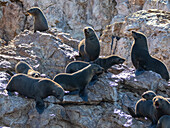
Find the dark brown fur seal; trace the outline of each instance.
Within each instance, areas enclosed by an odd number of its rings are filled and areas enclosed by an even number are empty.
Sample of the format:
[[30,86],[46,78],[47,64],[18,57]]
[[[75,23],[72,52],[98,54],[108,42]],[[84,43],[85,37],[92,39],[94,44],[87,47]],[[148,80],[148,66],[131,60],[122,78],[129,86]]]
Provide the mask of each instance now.
[[84,30],[85,39],[84,39],[79,43],[78,48],[79,52],[79,56],[81,56],[82,60],[87,61],[93,61],[99,57],[100,51],[100,45],[99,40],[93,28],[91,27],[85,27]]
[[142,94],[142,98],[146,99],[147,100],[152,100],[156,95],[156,93],[150,90],[148,91],[147,91]]
[[146,36],[143,33],[132,31],[132,36],[133,36],[135,40],[132,46],[131,53],[131,59],[133,64],[136,69],[136,75],[137,75],[141,74],[138,72],[143,71],[148,71],[150,70],[157,73],[161,75],[161,77],[167,81],[169,80],[169,74],[167,69],[165,65],[159,60],[150,56],[148,49]]
[[161,116],[166,115],[170,115],[170,103],[167,98],[165,98],[161,96],[155,96],[153,99],[153,104],[156,110],[156,116],[158,120]]
[[124,64],[122,63],[126,60],[125,59],[119,56],[113,55],[109,55],[111,56],[107,56],[105,57],[99,58],[92,62],[93,63],[97,64],[104,68],[105,71],[107,71],[107,69],[108,69],[112,66],[118,64]]
[[147,117],[150,121],[151,119],[152,124],[156,124],[157,120],[157,119],[154,113],[155,113],[155,108],[154,108],[152,100],[147,100],[143,98],[139,99],[141,100],[138,100],[135,106],[135,112],[131,109],[133,108],[128,107],[128,110],[132,117],[136,118],[137,116],[137,118],[144,117],[142,118]]
[[34,32],[39,31],[44,31],[48,30],[48,24],[45,16],[40,8],[36,7],[34,7],[30,8],[27,12],[29,14],[33,16],[34,16]]
[[15,72],[17,73],[21,73],[26,74],[30,76],[36,77],[40,77],[41,74],[37,71],[33,70],[33,68],[27,63],[23,61],[18,62],[15,66]]
[[110,56],[99,58],[94,61],[89,63],[84,61],[73,61],[68,64],[65,69],[65,72],[68,73],[72,73],[77,71],[87,66],[91,63],[93,64],[97,64],[101,66],[103,68],[104,68],[105,71],[107,71],[107,69],[116,64],[122,64],[125,60],[125,59],[115,55],[110,55]]
[[170,128],[170,116],[169,115],[165,115],[161,117],[158,121],[156,128]]
[[58,99],[62,101],[63,99],[64,93],[64,89],[57,83],[47,78],[36,78],[23,74],[15,74],[14,77],[13,75],[7,85],[6,89],[10,95],[10,92],[17,92],[21,95],[26,96],[26,97],[35,99],[36,103],[36,107],[37,111],[41,114],[43,112],[44,108],[44,103],[43,99],[51,95],[51,96],[55,96]]
[[103,72],[103,68],[98,65],[94,64],[89,64],[89,65],[82,69],[76,72],[70,74],[68,73],[60,73],[56,75],[53,79],[53,80],[61,85],[64,89],[64,90],[68,91],[73,92],[77,91],[79,95],[84,101],[88,101],[88,97],[86,91],[86,85],[90,82],[94,75],[98,73],[102,73]]

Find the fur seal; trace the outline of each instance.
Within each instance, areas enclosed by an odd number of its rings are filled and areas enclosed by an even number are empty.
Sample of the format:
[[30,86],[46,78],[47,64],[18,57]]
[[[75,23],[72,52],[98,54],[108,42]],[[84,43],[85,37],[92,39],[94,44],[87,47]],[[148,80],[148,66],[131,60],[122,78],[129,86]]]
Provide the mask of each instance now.
[[97,64],[104,68],[105,72],[108,70],[106,69],[108,69],[112,66],[118,64],[124,64],[122,63],[126,60],[125,59],[119,56],[113,55],[109,55],[111,56],[101,57],[103,58],[98,58],[94,61],[91,63]]
[[135,41],[134,42],[131,49],[131,59],[133,64],[136,69],[136,75],[142,74],[139,72],[142,71],[147,71],[152,70],[152,71],[157,73],[161,75],[161,77],[167,81],[169,80],[169,74],[167,69],[165,65],[159,60],[150,56],[148,49],[146,36],[143,33],[132,31],[132,35]]
[[99,57],[100,51],[100,45],[99,40],[96,34],[94,29],[91,27],[85,27],[84,30],[84,34],[85,38],[79,43],[78,48],[79,52],[79,56],[81,56],[82,60],[87,61],[93,61]]
[[147,117],[150,121],[151,119],[152,125],[155,124],[156,124],[157,120],[157,119],[154,113],[155,113],[155,108],[154,108],[152,100],[147,100],[143,98],[142,98],[138,100],[135,106],[135,112],[131,109],[133,108],[128,107],[128,110],[132,117],[137,118],[143,117],[141,118]]
[[147,91],[142,94],[142,98],[146,99],[147,100],[152,100],[156,95],[156,93],[150,90],[148,91]]
[[125,60],[125,59],[115,55],[111,55],[109,56],[108,56],[96,59],[96,60],[89,63],[84,61],[73,61],[68,64],[65,69],[65,72],[68,73],[72,73],[77,71],[87,66],[91,63],[91,64],[95,64],[99,65],[103,68],[104,68],[105,73],[107,70],[107,69],[116,64],[122,64]]
[[169,115],[165,115],[161,117],[158,121],[156,128],[170,128],[170,116]]
[[15,72],[17,73],[21,73],[26,74],[30,76],[36,77],[40,77],[41,74],[37,71],[33,70],[33,68],[27,63],[23,61],[18,62],[15,66]]
[[37,7],[33,7],[31,8],[26,12],[29,14],[33,16],[34,16],[34,33],[37,31],[44,31],[48,30],[48,24],[45,16],[41,9]]
[[166,115],[170,115],[170,103],[167,98],[165,98],[161,96],[155,96],[153,99],[153,106],[155,107],[156,111],[156,116],[158,120],[161,116]]
[[64,89],[64,90],[69,91],[70,91],[70,94],[74,94],[75,93],[71,93],[74,92],[78,93],[81,98],[85,101],[88,101],[88,97],[86,91],[86,85],[90,82],[94,75],[98,73],[102,73],[103,72],[103,68],[98,65],[94,64],[89,64],[89,65],[82,69],[76,72],[69,74],[71,73],[60,73],[56,75],[53,79],[53,80],[61,85]]
[[34,77],[19,73],[20,74],[14,74],[16,75],[12,76],[7,85],[6,90],[7,90],[9,95],[10,95],[10,92],[17,92],[21,95],[28,97],[26,98],[31,98],[35,99],[36,103],[36,107],[37,111],[41,114],[44,110],[44,106],[45,107],[43,99],[51,95],[51,96],[55,96],[58,99],[62,101],[63,99],[64,93],[64,89],[57,83],[47,78],[34,78]]

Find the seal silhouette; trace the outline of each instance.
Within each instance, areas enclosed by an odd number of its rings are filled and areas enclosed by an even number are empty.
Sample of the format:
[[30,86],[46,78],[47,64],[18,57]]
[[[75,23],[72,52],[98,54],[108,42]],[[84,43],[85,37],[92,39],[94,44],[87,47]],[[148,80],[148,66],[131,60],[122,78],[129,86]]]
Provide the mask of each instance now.
[[47,78],[34,78],[34,77],[18,73],[20,74],[14,74],[16,75],[12,76],[7,85],[6,90],[7,90],[9,95],[11,95],[11,92],[17,92],[21,95],[28,97],[26,98],[31,98],[35,99],[36,103],[36,107],[37,111],[41,114],[44,110],[45,107],[43,99],[49,96],[54,96],[58,99],[62,101],[63,99],[64,93],[64,89],[57,83]]
[[53,80],[61,85],[64,89],[64,90],[69,91],[71,92],[68,94],[76,94],[78,93],[81,98],[85,101],[88,101],[88,98],[86,90],[86,86],[91,80],[95,74],[101,73],[103,72],[103,68],[98,65],[94,64],[89,64],[89,65],[82,69],[76,72],[72,73],[60,73],[56,75],[53,79]]
[[33,16],[34,18],[34,32],[38,31],[42,31],[40,32],[48,30],[48,24],[45,16],[41,9],[37,7],[33,7],[31,8],[26,12],[29,14]]
[[140,75],[143,71],[148,71],[150,70],[157,73],[161,75],[161,77],[167,81],[169,80],[169,74],[167,69],[165,65],[159,60],[155,58],[150,56],[148,49],[146,36],[143,33],[132,31],[132,35],[135,41],[134,42],[132,46],[131,53],[131,59],[133,64],[136,69],[136,75]]
[[84,30],[84,34],[85,38],[79,43],[78,48],[79,52],[79,56],[81,56],[82,60],[87,61],[93,61],[99,57],[100,51],[100,45],[99,40],[96,34],[94,29],[91,27],[85,27]]

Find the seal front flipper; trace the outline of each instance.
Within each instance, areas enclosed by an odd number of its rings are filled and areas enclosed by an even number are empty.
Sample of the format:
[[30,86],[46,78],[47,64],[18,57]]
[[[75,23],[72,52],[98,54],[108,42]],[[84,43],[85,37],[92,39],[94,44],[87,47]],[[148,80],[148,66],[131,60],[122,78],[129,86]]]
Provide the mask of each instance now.
[[10,72],[12,71],[6,70],[6,74],[7,73],[11,76],[15,75],[13,74],[15,73]]
[[135,71],[135,75],[138,76],[144,73],[146,71],[142,69],[138,69]]
[[36,109],[39,114],[42,114],[45,108],[44,101],[42,99],[38,98],[36,98]]
[[13,92],[8,91],[7,90],[7,94],[10,96],[14,95],[11,93]]
[[79,90],[74,90],[76,91],[70,91],[69,93],[65,93],[65,95],[75,95],[79,94]]
[[86,90],[87,89],[84,89],[80,91],[79,96],[84,100],[82,101],[88,102],[88,96]]
[[135,118],[136,116],[135,112],[131,109],[133,108],[128,107],[128,111],[131,116]]

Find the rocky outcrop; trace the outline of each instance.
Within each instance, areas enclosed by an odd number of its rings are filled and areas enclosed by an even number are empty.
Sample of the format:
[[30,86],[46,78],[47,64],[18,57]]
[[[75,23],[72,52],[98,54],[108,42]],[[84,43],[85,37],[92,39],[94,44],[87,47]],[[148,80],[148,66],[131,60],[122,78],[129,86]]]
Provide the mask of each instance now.
[[78,128],[83,127],[92,128],[96,127],[97,128],[106,127],[111,128],[116,127],[123,128],[125,127],[134,128],[138,127],[143,128],[147,126],[150,122],[146,120],[140,121],[135,120],[129,115],[127,111],[127,107],[134,107],[135,103],[139,99],[141,94],[145,91],[149,89],[153,90],[158,93],[166,97],[170,96],[168,91],[169,87],[168,85],[158,74],[151,72],[145,72],[144,74],[137,77],[134,76],[134,72],[130,69],[125,69],[124,71],[117,75],[110,73],[106,73],[101,76],[96,84],[92,86],[87,85],[89,100],[86,104],[82,101],[80,97],[76,96],[65,96],[63,102],[59,102],[58,100],[54,100],[54,97],[49,97],[45,99],[46,108],[42,115],[38,114],[35,108],[35,104],[34,100],[21,97],[16,94],[15,96],[9,96],[3,91],[6,86],[8,79],[9,79],[7,74],[1,71],[0,74],[0,81],[1,85],[0,104],[1,108],[0,115],[0,126],[21,127],[50,127],[73,128],[71,127]]
[[75,44],[71,41],[74,40],[68,34],[58,33],[58,36],[47,33],[38,32],[34,33],[27,30],[17,36],[11,41],[9,42],[8,46],[1,46],[0,49],[0,108],[0,126],[17,127],[45,127],[78,128],[83,127],[92,128],[96,127],[97,128],[106,127],[110,128],[115,127],[123,128],[125,127],[134,128],[138,127],[143,128],[150,124],[148,120],[138,121],[130,116],[127,110],[127,107],[134,107],[137,100],[141,98],[142,93],[147,90],[152,90],[161,95],[168,97],[170,96],[168,83],[162,79],[160,75],[151,71],[145,72],[141,75],[136,77],[134,74],[134,70],[125,66],[115,66],[109,69],[109,72],[99,76],[99,81],[94,84],[93,86],[87,85],[87,89],[89,100],[86,104],[78,95],[68,96],[70,95],[64,96],[64,101],[62,102],[51,96],[45,99],[44,99],[46,107],[45,111],[40,116],[35,109],[35,100],[19,96],[16,92],[14,96],[8,96],[5,89],[10,78],[10,76],[4,72],[8,69],[14,71],[14,66],[18,61],[23,60],[30,64],[35,69],[42,73],[46,74],[46,76],[51,78],[58,72],[64,72],[64,68],[68,62],[72,60],[73,56],[78,52],[71,47],[65,44],[57,37],[59,37],[70,44]]
[[[136,12],[127,16],[124,22],[117,22],[106,27],[106,31],[105,29],[101,38],[101,43],[102,41],[101,50],[101,55],[109,55],[112,53],[117,54],[125,58],[126,58],[126,62],[130,67],[131,65],[130,52],[133,41],[131,31],[134,30],[142,32],[147,36],[149,51],[151,55],[159,59],[166,64],[167,67],[170,72],[169,53],[170,28],[169,30],[170,24],[169,25],[170,20],[170,16],[169,18],[170,13],[165,11],[155,10],[151,10],[145,11],[147,10],[143,10]],[[111,48],[111,44],[113,44],[112,49]],[[112,41],[112,37],[113,35],[113,39]]]
[[0,59],[1,61],[0,70],[6,70],[8,69],[13,71],[14,69],[15,64],[19,61],[23,60],[29,63],[35,70],[39,70],[40,72],[41,73],[51,77],[51,79],[55,75],[60,72],[63,72],[66,65],[72,60],[73,60],[73,55],[78,54],[76,50],[75,50],[71,47],[61,42],[61,40],[50,34],[38,32],[34,33],[30,31],[26,30],[19,35],[15,37],[12,41],[9,42],[8,46],[0,47]]

